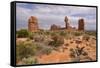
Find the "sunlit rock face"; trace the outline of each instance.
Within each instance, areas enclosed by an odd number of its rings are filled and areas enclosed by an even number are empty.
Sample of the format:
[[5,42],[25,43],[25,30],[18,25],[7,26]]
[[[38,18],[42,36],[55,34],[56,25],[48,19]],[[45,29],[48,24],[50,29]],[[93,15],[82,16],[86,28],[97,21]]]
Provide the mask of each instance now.
[[38,20],[35,16],[31,16],[28,21],[28,30],[31,32],[35,32],[39,29],[38,24]]

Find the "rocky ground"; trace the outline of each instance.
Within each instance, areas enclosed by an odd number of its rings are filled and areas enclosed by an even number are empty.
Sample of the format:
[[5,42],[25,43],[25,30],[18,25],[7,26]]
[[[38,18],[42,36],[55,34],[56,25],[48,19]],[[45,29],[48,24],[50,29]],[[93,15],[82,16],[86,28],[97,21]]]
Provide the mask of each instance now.
[[[78,37],[79,38],[75,37],[77,38],[73,38],[66,40],[65,38],[64,44],[58,48],[59,49],[55,51],[54,49],[49,55],[41,55],[41,58],[39,55],[37,58],[40,64],[41,63],[53,63],[68,62],[75,62],[73,61],[77,58],[76,57],[72,57],[70,56],[71,52],[70,49],[76,49],[77,45],[79,48],[85,47],[84,48],[83,52],[84,51],[88,54],[84,56],[85,55],[81,56],[83,55],[78,56],[80,57],[80,60],[78,60],[79,62],[84,61],[95,61],[96,59],[96,40],[91,38],[92,39],[88,41],[84,40],[81,39],[82,36]],[[77,43],[78,42],[80,43]]]
[[[38,38],[40,39],[33,40],[35,39],[30,40],[27,38],[17,38],[16,42],[18,43],[22,41],[24,42],[28,40],[29,41],[33,41],[31,42],[38,41],[37,43],[40,45],[38,46],[43,48],[39,50],[38,50],[34,56],[33,55],[33,59],[35,57],[37,61],[35,64],[39,64],[53,63],[57,63],[70,62],[74,62],[89,61],[95,61],[96,59],[96,37],[92,35],[84,36],[83,34],[81,35],[68,38],[65,37],[67,36],[63,36],[64,43],[57,47],[49,46],[51,45],[45,45],[47,44],[47,40],[51,40],[51,36],[47,36],[43,37],[45,41],[43,41],[43,38],[41,42],[42,35],[41,37],[39,36]],[[20,61],[16,64],[23,64],[23,61]],[[48,51],[48,49],[51,49],[50,52],[44,53],[42,53]],[[34,64],[35,63],[28,63],[30,64]],[[45,50],[47,51],[44,51]]]

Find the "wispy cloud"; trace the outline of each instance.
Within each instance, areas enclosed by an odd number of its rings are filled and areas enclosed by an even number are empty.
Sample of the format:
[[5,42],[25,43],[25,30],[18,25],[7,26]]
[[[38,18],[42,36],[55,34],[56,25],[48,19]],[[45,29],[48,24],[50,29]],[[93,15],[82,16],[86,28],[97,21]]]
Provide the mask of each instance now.
[[65,16],[69,16],[70,21],[71,19],[71,24],[72,26],[76,26],[77,27],[79,17],[80,18],[84,18],[86,22],[85,24],[87,25],[85,26],[87,30],[90,29],[91,29],[95,30],[96,28],[96,8],[90,7],[86,7],[66,6],[56,5],[52,5],[36,4],[20,3],[15,4],[17,5],[17,10],[16,8],[17,16],[17,29],[23,28],[27,28],[28,20],[29,17],[32,16],[36,16],[38,19],[39,24],[40,28],[47,29],[49,29],[52,24],[56,24],[62,26],[60,27],[64,27],[64,18]]

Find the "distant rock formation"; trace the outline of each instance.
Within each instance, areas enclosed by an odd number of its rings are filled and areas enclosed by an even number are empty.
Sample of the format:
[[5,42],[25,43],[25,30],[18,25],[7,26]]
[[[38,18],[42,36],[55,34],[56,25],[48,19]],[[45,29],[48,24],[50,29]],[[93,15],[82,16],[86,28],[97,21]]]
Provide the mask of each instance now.
[[57,25],[53,24],[52,26],[51,24],[51,30],[76,30],[76,28],[71,26],[69,22],[70,21],[66,15],[64,20],[65,22],[65,27],[61,27]]
[[68,29],[70,28],[70,25],[69,20],[67,16],[65,16],[65,21],[64,19],[65,23],[65,28]]
[[84,30],[84,19],[79,19],[78,24],[78,30]]
[[[66,15],[64,20],[65,22],[65,27],[62,27],[55,24],[52,24],[50,30],[83,30],[84,32],[84,27],[85,23],[84,25],[84,19],[79,19],[78,22],[78,29],[75,28],[77,27],[73,27],[71,26],[69,21],[70,21]],[[28,21],[28,30],[31,32],[35,32],[39,30],[41,30],[43,29],[39,29],[38,23],[38,19],[34,16],[31,16]]]
[[61,27],[54,24],[52,25],[51,26],[51,30],[59,30],[60,28]]
[[30,32],[34,32],[38,30],[39,29],[38,24],[38,20],[35,16],[31,16],[28,21],[28,29]]

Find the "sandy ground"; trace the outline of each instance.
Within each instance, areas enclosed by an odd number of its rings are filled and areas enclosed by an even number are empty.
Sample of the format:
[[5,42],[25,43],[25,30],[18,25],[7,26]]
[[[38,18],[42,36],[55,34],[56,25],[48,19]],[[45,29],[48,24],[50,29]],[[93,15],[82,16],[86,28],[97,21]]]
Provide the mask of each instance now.
[[[64,39],[64,44],[62,46],[58,47],[58,50],[52,50],[52,52],[48,55],[44,54],[36,56],[36,57],[38,61],[38,63],[42,64],[49,63],[55,63],[68,62],[72,62],[72,58],[70,56],[70,50],[71,48],[75,49],[76,47],[77,46],[81,48],[81,47],[85,47],[84,50],[88,53],[88,57],[92,59],[91,61],[95,61],[96,59],[96,39],[92,39],[92,38],[88,41],[82,39],[82,36],[78,36],[80,37],[77,37],[69,39]],[[19,38],[18,37],[17,42],[22,41],[24,41],[28,39],[26,38]],[[84,59],[80,61],[87,61],[89,60],[85,59],[87,57],[80,57]],[[78,40],[79,43],[75,42]]]
[[[77,38],[73,38],[68,40],[65,39],[64,44],[65,45],[63,45],[60,47],[59,47],[58,51],[53,50],[52,53],[51,53],[48,55],[42,55],[37,57],[37,58],[40,64],[41,63],[56,63],[67,62],[71,62],[72,60],[70,56],[70,50],[71,48],[75,48],[77,45],[81,48],[82,47],[86,47],[84,49],[88,54],[88,58],[89,56],[92,60],[92,61],[96,60],[96,40],[91,40],[88,42],[84,40],[81,39],[82,36],[78,37],[80,38],[80,42],[82,43],[76,44],[75,40],[76,41],[75,39]],[[89,61],[85,59],[83,60],[80,61]],[[86,57],[81,57],[84,58]],[[92,42],[92,43],[91,44],[91,42]],[[93,45],[93,43],[94,43],[94,44]]]

